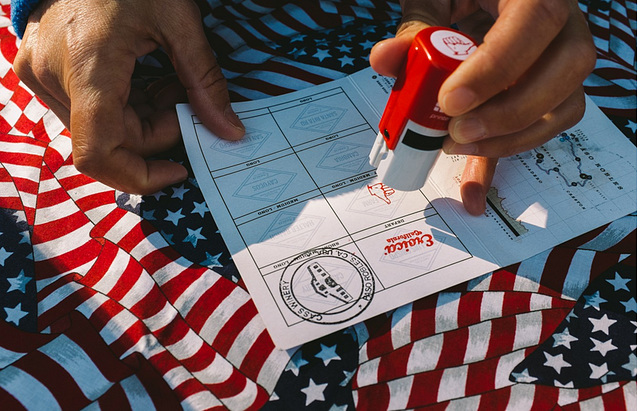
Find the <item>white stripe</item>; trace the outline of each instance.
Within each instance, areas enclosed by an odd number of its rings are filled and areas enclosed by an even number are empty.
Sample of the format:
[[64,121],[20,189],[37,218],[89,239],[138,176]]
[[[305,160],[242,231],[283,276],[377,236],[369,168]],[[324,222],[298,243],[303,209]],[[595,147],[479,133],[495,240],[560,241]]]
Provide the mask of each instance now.
[[415,374],[436,369],[436,367],[440,358],[443,346],[444,337],[443,334],[436,334],[426,338],[416,341],[413,345],[407,361],[407,374]]
[[111,203],[107,204],[101,205],[100,206],[93,208],[89,210],[84,210],[84,212],[87,217],[92,223],[96,224],[110,214],[114,209],[118,208],[115,203]]
[[632,233],[637,227],[637,216],[626,216],[615,220],[611,223],[596,237],[579,247],[581,249],[585,249],[597,251],[603,251],[613,246]]
[[486,291],[490,289],[492,274],[490,273],[473,279],[468,282],[467,291]]
[[132,307],[141,301],[156,287],[156,284],[145,271],[144,270],[137,280],[122,299],[119,301],[122,305],[128,308]]
[[[293,17],[294,16],[295,20],[304,25],[310,30],[326,29],[321,26],[311,17],[309,15],[306,10],[292,3],[287,3],[283,8],[283,10]],[[326,3],[325,1],[321,3]]]
[[92,401],[97,399],[113,385],[100,371],[87,353],[77,344],[65,335],[60,335],[59,337],[39,348],[38,350],[60,365],[73,379],[86,397]]
[[[174,278],[178,276],[189,267],[194,264],[180,255],[180,257],[176,259],[171,261],[164,266],[156,270],[152,275],[154,281],[160,286],[162,286]],[[156,232],[151,235],[155,238],[162,235]],[[166,242],[163,237],[162,241]],[[158,242],[155,239],[154,242]]]
[[39,167],[35,167],[18,164],[13,164],[4,162],[3,165],[9,172],[13,179],[19,178],[29,180],[38,183],[41,171]]
[[590,280],[590,273],[595,255],[595,251],[585,250],[577,250],[573,257],[566,276],[563,286],[562,294],[577,300],[588,285]]
[[448,292],[442,292],[438,294],[438,299],[435,314],[435,332],[438,333],[456,329],[458,328],[458,312],[460,297],[460,293]]
[[132,410],[139,410],[143,411],[155,409],[155,406],[149,395],[149,394],[141,383],[137,376],[133,375],[123,380],[122,380],[120,384],[128,400]]
[[191,329],[189,329],[186,334],[179,340],[173,344],[166,346],[167,350],[179,360],[184,360],[192,357],[197,354],[204,344],[201,338]]
[[178,366],[164,373],[163,378],[167,383],[171,389],[174,389],[183,383],[194,378],[183,366]]
[[[542,276],[543,271],[546,265],[546,262],[552,249],[549,249],[525,260],[521,262],[518,268],[517,273],[517,277],[520,277],[528,279],[535,283],[539,284]],[[539,291],[537,290],[530,290],[533,291]]]
[[122,276],[124,271],[131,260],[131,256],[122,249],[118,249],[115,257],[110,265],[108,272],[103,275],[91,288],[103,294],[108,294],[118,282]]
[[393,348],[397,349],[411,343],[411,325],[413,304],[411,303],[400,307],[393,312],[392,316],[391,339]]
[[356,383],[357,387],[362,387],[375,384],[378,382],[378,370],[380,359],[380,357],[378,357],[361,364],[360,365],[357,370]]
[[636,410],[638,401],[637,394],[637,381],[630,381],[622,386],[625,401],[628,410]]
[[546,295],[537,293],[533,293],[530,298],[529,307],[530,311],[535,311],[539,310],[552,309],[553,307],[553,297]]
[[516,315],[516,325],[513,346],[513,350],[517,350],[523,348],[538,345],[540,341],[542,322],[542,311],[535,311],[533,312]]
[[133,213],[126,213],[117,220],[104,235],[104,239],[105,238],[117,244],[122,238],[126,235],[135,227],[140,223],[141,217]]
[[[33,248],[34,262],[42,261],[52,259],[63,254],[77,249],[91,239],[90,232],[94,225],[88,222],[87,223],[73,231],[49,241],[37,244],[33,244]],[[70,270],[74,268],[71,266]]]
[[10,101],[0,110],[0,114],[4,120],[12,126],[15,125],[19,118],[22,114],[22,109],[18,106],[12,101]]
[[509,401],[507,405],[506,410],[518,411],[524,410],[528,410],[532,409],[533,401],[535,397],[536,385],[532,384],[517,384],[512,387],[510,393]]
[[56,178],[60,180],[64,179],[68,177],[76,176],[80,174],[77,170],[73,165],[62,165],[55,173]]
[[254,1],[248,0],[242,3],[246,8],[258,14],[267,14],[272,12],[274,8],[269,8],[256,4]]
[[474,396],[456,399],[452,401],[447,405],[446,410],[449,411],[469,411],[478,410],[480,402],[481,397],[479,394]]
[[192,282],[176,300],[174,304],[178,311],[184,316],[188,314],[203,295],[215,285],[221,277],[215,272],[208,270],[198,278]]
[[[59,133],[53,134],[49,134],[49,136],[55,136],[51,141],[48,146],[48,148],[53,149],[58,152],[62,159],[67,160],[72,152],[72,140],[68,136],[60,134]],[[44,119],[50,111],[49,109],[42,117]],[[61,125],[61,123],[56,117],[57,123]],[[62,130],[60,128],[60,133]]]
[[120,357],[120,359],[126,358],[126,357],[135,352],[141,353],[145,358],[150,358],[160,353],[163,353],[167,351],[164,346],[161,345],[156,338],[156,337],[150,334],[143,334],[141,338],[124,353]]
[[181,406],[183,410],[201,410],[206,409],[213,408],[217,406],[221,406],[222,404],[211,392],[207,391],[202,391],[197,393],[193,394],[181,401]]
[[579,398],[579,390],[575,389],[571,389],[560,388],[558,391],[558,405],[563,406],[577,402]]
[[220,304],[211,314],[204,324],[200,332],[200,334],[206,342],[211,343],[214,341],[221,329],[238,309],[242,305],[246,303],[249,299],[247,293],[238,287],[233,290]]
[[31,154],[42,156],[45,152],[45,148],[38,145],[22,142],[0,141],[0,151],[7,153],[22,154],[26,153]]
[[[265,15],[260,18],[260,21],[266,25],[269,29],[283,36],[291,37],[297,34],[297,31],[286,25],[280,21],[274,18],[273,15]],[[260,33],[259,38],[264,39],[264,37]]]
[[495,380],[494,382],[496,390],[502,388],[514,385],[514,382],[510,381],[509,378],[511,372],[525,357],[524,350],[519,350],[504,355],[499,358],[495,373]]
[[[65,131],[65,126],[55,114],[50,109],[43,117],[43,122],[46,132],[48,136],[59,136],[61,132]],[[66,138],[70,141],[71,139],[66,136],[63,137]],[[64,159],[68,158],[68,156]]]
[[107,345],[111,344],[122,336],[132,325],[136,323],[137,318],[128,311],[125,310],[118,313],[107,322],[104,327],[100,330],[100,334]]
[[257,383],[263,387],[269,392],[273,391],[286,365],[292,356],[287,351],[278,349],[277,348],[272,350],[262,366],[256,380]]
[[10,366],[0,371],[0,387],[18,400],[26,409],[33,410],[61,410],[60,406],[55,398],[46,386],[29,374],[15,367]]
[[219,384],[229,379],[233,371],[233,367],[220,355],[216,355],[211,363],[209,363],[207,367],[201,370],[192,372],[195,378],[196,378],[205,384]]
[[2,197],[5,198],[10,197],[15,198],[19,198],[19,195],[13,182],[0,182],[0,193],[2,193]]
[[227,359],[238,368],[240,367],[252,345],[260,334],[265,330],[265,326],[260,315],[255,315],[237,335],[226,356]]
[[[413,375],[391,381],[388,384],[390,398],[389,399],[388,409],[399,410],[407,409],[408,401],[412,390],[414,377]],[[384,404],[379,404],[381,408]]]
[[106,302],[110,300],[108,297],[100,293],[96,293],[75,309],[83,314],[86,318],[90,318],[96,310],[100,307]]
[[580,411],[599,411],[606,410],[601,396],[597,396],[586,400],[580,401],[579,405]]
[[7,349],[0,346],[0,370],[8,366],[20,358],[25,355],[25,353],[15,352]]
[[60,303],[69,296],[75,292],[83,288],[83,286],[79,284],[74,282],[70,282],[63,285],[59,287],[45,298],[38,302],[38,314],[41,315],[43,314],[53,307]]
[[34,98],[24,107],[23,113],[27,118],[35,123],[48,111],[48,108],[42,105],[38,100]]
[[[38,207],[38,211],[36,214],[35,225],[44,224],[57,221],[74,214],[78,212],[78,208],[71,198],[68,198],[67,200],[48,207]],[[41,188],[46,184],[43,181],[40,186]],[[56,181],[56,188],[60,188]],[[39,192],[42,194],[42,188]]]
[[148,235],[143,239],[132,249],[130,253],[135,259],[139,261],[148,255],[159,249],[165,248],[169,245],[161,234],[157,231],[156,231]]
[[251,380],[247,380],[247,383],[242,391],[238,394],[236,396],[222,399],[223,404],[231,410],[241,410],[246,409],[255,404],[254,404],[257,397],[258,391],[257,385]]
[[356,17],[361,18],[372,20],[373,20],[371,13],[368,9],[361,7],[357,7],[351,6],[351,8],[354,12],[356,16]]
[[492,328],[492,324],[489,320],[471,325],[468,329],[469,335],[465,353],[464,362],[466,364],[483,360],[486,358],[490,341]]
[[468,365],[461,366],[444,369],[438,389],[437,401],[440,402],[452,399],[465,397],[466,385],[468,370]]
[[155,332],[169,324],[178,314],[174,307],[166,300],[162,309],[152,316],[144,319],[144,322],[151,332]]
[[504,298],[504,292],[486,292],[482,294],[482,300],[480,310],[480,320],[483,321],[502,317]]

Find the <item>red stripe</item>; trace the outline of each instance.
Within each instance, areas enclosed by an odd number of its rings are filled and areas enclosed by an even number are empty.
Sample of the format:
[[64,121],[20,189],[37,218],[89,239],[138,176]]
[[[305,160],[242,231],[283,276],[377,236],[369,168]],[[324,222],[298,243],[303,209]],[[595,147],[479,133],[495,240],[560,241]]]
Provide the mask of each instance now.
[[[88,405],[90,401],[82,392],[76,382],[66,370],[56,362],[46,355],[36,349],[13,365],[26,372],[46,387],[55,398],[62,409],[80,409]],[[29,386],[25,386],[24,390],[29,390]],[[52,344],[58,343],[53,340]]]
[[[38,223],[34,228],[34,233],[32,239],[32,244],[36,245],[59,239],[68,234],[74,237],[75,240],[79,240],[79,233],[75,232],[90,223],[89,222],[85,214],[77,210],[76,212],[58,219],[43,223]],[[85,237],[84,241],[91,241],[90,237]]]
[[377,385],[368,386],[357,389],[357,395],[356,408],[362,410],[374,411],[377,410],[387,410],[390,399],[390,394],[388,384],[375,384]]
[[424,373],[417,374],[414,376],[410,391],[409,399],[407,405],[410,408],[416,407],[429,404],[434,404],[438,402],[438,392],[444,370],[440,369]]
[[244,328],[257,314],[256,308],[251,300],[241,306],[236,311],[223,326],[212,344],[212,346],[222,354],[226,356],[233,343],[234,343],[238,335]]
[[221,277],[215,284],[207,289],[194,305],[192,309],[186,315],[185,319],[195,331],[200,332],[205,323],[226,298],[238,287],[231,282]]
[[442,350],[437,364],[437,368],[444,368],[464,363],[464,360],[469,338],[469,331],[467,327],[463,327],[447,332],[443,333],[443,339]]
[[250,379],[255,381],[263,367],[269,356],[276,348],[267,330],[265,328],[255,340],[252,342],[251,347],[247,353],[240,366],[240,370]]
[[38,278],[46,278],[54,276],[58,273],[67,272],[83,265],[93,260],[99,253],[101,249],[101,245],[96,241],[87,241],[87,242],[72,250],[43,260],[35,261],[34,266]]

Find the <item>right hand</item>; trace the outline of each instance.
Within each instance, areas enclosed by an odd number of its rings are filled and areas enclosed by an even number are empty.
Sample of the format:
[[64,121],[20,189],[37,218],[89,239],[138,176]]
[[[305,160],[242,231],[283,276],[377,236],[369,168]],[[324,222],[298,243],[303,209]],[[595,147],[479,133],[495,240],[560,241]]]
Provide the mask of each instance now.
[[[203,124],[217,135],[232,140],[240,139],[244,134],[244,127],[231,108],[226,82],[204,34],[198,8],[192,0],[44,0],[31,14],[14,65],[18,77],[47,104],[71,132],[74,164],[80,172],[121,191],[139,194],[149,194],[187,178],[187,171],[182,165],[166,160],[145,159],[166,150],[180,141],[180,131],[174,105],[186,96]],[[131,79],[137,57],[147,54],[161,46],[172,61],[179,81],[149,88],[145,91],[132,89]]]

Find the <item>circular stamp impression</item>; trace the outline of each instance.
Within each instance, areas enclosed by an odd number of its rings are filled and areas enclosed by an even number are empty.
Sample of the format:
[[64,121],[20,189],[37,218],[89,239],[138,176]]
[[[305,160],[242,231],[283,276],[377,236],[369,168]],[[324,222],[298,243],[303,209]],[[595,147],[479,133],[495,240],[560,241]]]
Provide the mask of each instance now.
[[299,318],[309,321],[322,324],[336,324],[348,321],[364,311],[373,299],[374,293],[374,280],[371,270],[361,259],[349,252],[333,248],[322,248],[308,251],[303,253],[294,259],[285,269],[280,279],[279,288],[282,299],[288,308]]

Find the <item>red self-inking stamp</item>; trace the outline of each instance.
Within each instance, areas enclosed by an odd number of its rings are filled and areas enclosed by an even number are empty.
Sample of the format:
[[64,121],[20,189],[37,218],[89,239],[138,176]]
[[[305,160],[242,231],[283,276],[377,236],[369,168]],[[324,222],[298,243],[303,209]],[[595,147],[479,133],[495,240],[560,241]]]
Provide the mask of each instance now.
[[441,111],[437,101],[440,87],[445,80],[477,47],[474,41],[466,35],[455,30],[441,27],[430,27],[419,32],[414,39],[408,52],[402,69],[394,85],[379,125],[379,133],[369,155],[370,164],[375,167],[384,184],[392,188],[403,191],[419,190],[426,182],[428,175],[440,152],[444,138],[448,133],[449,118]]

